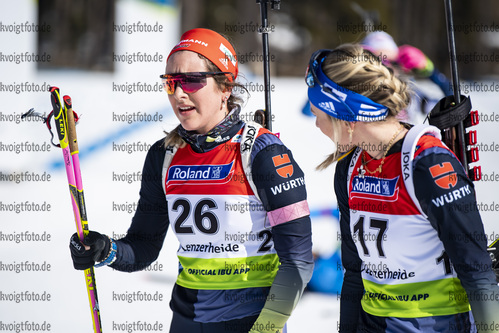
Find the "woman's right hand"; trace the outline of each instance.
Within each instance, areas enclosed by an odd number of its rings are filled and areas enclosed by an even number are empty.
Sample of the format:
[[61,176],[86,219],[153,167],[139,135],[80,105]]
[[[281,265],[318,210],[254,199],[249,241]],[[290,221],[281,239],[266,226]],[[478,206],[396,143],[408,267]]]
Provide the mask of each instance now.
[[111,246],[109,237],[106,236],[94,231],[89,231],[88,235],[84,239],[82,243],[79,238],[78,234],[76,233],[72,235],[69,246],[74,268],[78,270],[84,270],[94,266],[95,262],[98,262],[104,260],[108,254]]

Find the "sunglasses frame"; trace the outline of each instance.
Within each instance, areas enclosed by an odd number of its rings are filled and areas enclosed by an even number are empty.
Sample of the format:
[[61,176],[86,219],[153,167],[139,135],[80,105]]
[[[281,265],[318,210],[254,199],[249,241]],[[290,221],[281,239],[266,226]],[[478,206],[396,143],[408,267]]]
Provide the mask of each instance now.
[[[162,80],[163,86],[168,95],[173,95],[178,84],[180,84],[181,89],[186,93],[192,93],[196,92],[206,86],[206,78],[221,75],[229,75],[234,81],[234,75],[230,72],[185,72],[183,73],[177,73],[163,74],[159,76]],[[185,83],[198,83],[202,85],[200,88],[192,90],[184,87]],[[173,80],[174,84],[172,93],[169,93],[168,86],[168,80]],[[194,77],[199,81],[192,80]],[[188,79],[191,78],[191,81]],[[175,78],[178,77],[178,79]]]

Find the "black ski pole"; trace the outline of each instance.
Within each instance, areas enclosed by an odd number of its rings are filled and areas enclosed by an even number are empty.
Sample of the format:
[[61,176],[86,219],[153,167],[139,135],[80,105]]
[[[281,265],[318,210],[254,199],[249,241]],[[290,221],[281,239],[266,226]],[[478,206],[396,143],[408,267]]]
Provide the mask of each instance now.
[[270,61],[268,34],[269,33],[268,14],[268,3],[270,3],[271,9],[280,10],[280,0],[255,0],[260,6],[261,21],[261,25],[258,32],[262,34],[263,60],[264,80],[265,102],[265,109],[263,113],[258,109],[256,117],[263,117],[263,121],[258,121],[261,123],[270,131],[272,131],[271,100],[270,73]]

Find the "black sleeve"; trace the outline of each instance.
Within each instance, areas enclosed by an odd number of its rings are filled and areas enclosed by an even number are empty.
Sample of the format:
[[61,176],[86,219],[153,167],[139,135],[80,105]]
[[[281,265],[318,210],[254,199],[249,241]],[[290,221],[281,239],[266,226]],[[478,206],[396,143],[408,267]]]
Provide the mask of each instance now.
[[309,215],[305,185],[304,174],[294,159],[291,152],[272,134],[264,134],[256,139],[252,159],[252,176],[260,198],[269,215],[280,213],[276,223],[272,228],[272,237],[275,249],[278,255],[280,263],[279,269],[271,288],[270,293],[275,296],[275,302],[267,302],[265,308],[284,315],[289,316],[297,303],[312,275],[314,262],[312,252],[311,229],[311,221]]
[[447,149],[440,147],[434,147],[430,153],[415,159],[414,170],[414,183],[416,196],[420,203],[422,210],[426,213],[431,224],[435,228],[456,273],[467,293],[475,320],[478,324],[490,322],[499,318],[499,289],[493,272],[491,268],[492,263],[486,249],[487,241],[476,200],[474,187],[457,158]]
[[361,301],[364,291],[361,275],[361,268],[362,262],[358,254],[350,232],[350,221],[347,186],[347,180],[348,166],[350,162],[352,153],[337,163],[334,180],[334,186],[340,212],[341,251],[341,258],[343,267],[345,271],[341,293],[340,314],[340,332],[357,332],[357,326],[359,321],[361,309]]
[[[267,212],[271,214],[277,211],[281,213],[281,220],[272,228],[274,244],[281,260],[296,260],[309,263],[313,263],[311,235],[311,223],[308,208],[304,176],[303,172],[294,159],[291,151],[278,141],[257,149],[257,152],[252,160],[252,167],[253,179],[258,191],[259,196]],[[265,138],[259,137],[254,144],[258,147],[258,143],[265,142]]]
[[117,260],[110,266],[117,270],[131,272],[144,269],[157,259],[165,238],[169,223],[167,209],[167,203],[162,185],[162,167],[165,155],[165,150],[163,147],[163,140],[158,140],[150,149],[147,155],[143,168],[139,201],[137,207],[134,217],[125,237],[116,241],[117,245]]

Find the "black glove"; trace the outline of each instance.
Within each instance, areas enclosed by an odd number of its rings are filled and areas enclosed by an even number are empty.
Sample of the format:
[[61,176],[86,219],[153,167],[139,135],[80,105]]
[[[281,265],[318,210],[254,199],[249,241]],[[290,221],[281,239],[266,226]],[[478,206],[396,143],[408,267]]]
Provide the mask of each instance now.
[[[88,268],[93,267],[96,261],[101,261],[105,259],[109,253],[110,247],[111,245],[108,237],[97,232],[89,231],[82,244],[77,233],[72,235],[69,246],[73,263],[75,269],[80,270],[84,270]],[[85,245],[89,246],[91,248],[85,251]]]

